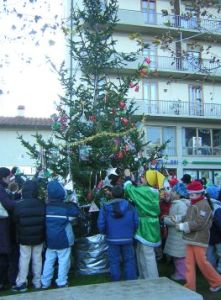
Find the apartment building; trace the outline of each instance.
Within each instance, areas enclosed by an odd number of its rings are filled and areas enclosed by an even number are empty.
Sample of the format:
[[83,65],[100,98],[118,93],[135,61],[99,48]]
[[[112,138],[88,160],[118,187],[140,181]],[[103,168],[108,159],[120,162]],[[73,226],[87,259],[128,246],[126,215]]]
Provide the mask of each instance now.
[[[130,97],[134,99],[139,109],[136,113],[145,115],[145,122],[144,127],[146,140],[151,142],[148,147],[160,144],[168,139],[172,140],[165,151],[168,157],[167,166],[170,173],[180,178],[185,173],[191,174],[193,178],[205,177],[217,184],[221,184],[221,69],[221,65],[219,61],[221,47],[220,43],[221,37],[221,17],[215,8],[211,9],[208,16],[203,17],[195,11],[191,1],[178,0],[173,7],[169,0],[119,0],[119,20],[114,37],[118,41],[117,50],[124,52],[134,51],[138,45],[128,37],[132,33],[139,33],[147,45],[137,62],[130,63],[125,68],[127,72],[136,68],[138,64],[143,62],[145,57],[150,57],[150,67],[153,72],[148,78],[143,79],[138,93],[131,92]],[[154,43],[156,37],[169,32],[175,38],[170,46],[170,50]],[[175,54],[171,55],[171,48]]]
[[[136,62],[129,62],[121,72],[130,72],[138,67],[144,61],[145,57],[149,57],[152,74],[140,82],[139,91],[130,90],[128,97],[134,101],[139,109],[135,113],[146,116],[143,126],[146,141],[151,141],[145,151],[147,156],[151,147],[163,143],[170,138],[170,142],[165,152],[167,156],[167,167],[171,175],[181,178],[184,173],[190,173],[194,179],[205,177],[217,184],[221,185],[221,68],[220,64],[221,18],[215,7],[209,10],[209,13],[205,16],[194,10],[193,1],[175,0],[173,5],[171,0],[118,0],[119,9],[118,14],[119,20],[114,33],[114,38],[117,42],[116,47],[119,52],[134,52],[138,48],[136,41],[130,38],[131,33],[140,33],[146,46]],[[163,48],[155,42],[156,38],[169,32],[174,39],[169,48]],[[76,5],[80,5],[81,1],[67,0],[67,10]]]

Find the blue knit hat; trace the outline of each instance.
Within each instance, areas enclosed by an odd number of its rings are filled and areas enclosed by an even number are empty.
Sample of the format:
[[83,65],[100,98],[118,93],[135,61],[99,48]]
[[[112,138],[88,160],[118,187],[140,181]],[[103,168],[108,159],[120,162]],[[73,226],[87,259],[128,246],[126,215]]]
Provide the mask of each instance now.
[[176,192],[183,197],[188,197],[188,193],[186,187],[184,183],[178,183],[174,185],[172,189],[172,190]]
[[10,175],[11,171],[10,173],[10,169],[4,167],[0,167],[0,178],[1,180],[6,177]]
[[213,185],[209,186],[206,188],[206,193],[208,193],[210,197],[217,200],[219,195],[220,187]]
[[49,201],[51,199],[58,200],[62,200],[60,201],[64,200],[64,199],[66,195],[65,191],[62,185],[56,180],[53,180],[49,182],[47,187],[48,197]]

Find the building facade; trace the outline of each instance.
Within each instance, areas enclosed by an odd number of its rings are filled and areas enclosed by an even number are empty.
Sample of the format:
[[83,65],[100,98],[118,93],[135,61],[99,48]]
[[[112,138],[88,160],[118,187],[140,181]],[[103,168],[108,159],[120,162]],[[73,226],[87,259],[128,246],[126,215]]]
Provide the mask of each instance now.
[[32,136],[37,133],[41,134],[45,139],[49,138],[51,134],[51,119],[43,118],[29,118],[22,116],[18,116],[14,117],[0,117],[0,166],[11,168],[15,166],[19,167],[24,174],[31,175],[35,173],[36,169],[36,161],[30,158],[30,157],[27,153],[27,149],[23,146],[18,138],[19,135],[22,135],[24,139],[32,144],[36,143],[35,142],[35,138]]
[[[146,45],[143,50],[143,54],[139,56],[138,61],[128,64],[124,70],[128,72],[134,69],[143,62],[145,57],[149,57],[152,74],[147,78],[143,79],[138,92],[131,91],[130,97],[134,99],[138,107],[137,113],[145,116],[144,128],[146,141],[151,141],[148,147],[158,145],[170,138],[170,142],[164,153],[168,155],[167,166],[171,174],[175,175],[180,179],[185,172],[191,174],[193,178],[200,178],[205,177],[217,184],[221,184],[221,69],[220,61],[221,17],[215,8],[210,10],[208,16],[203,16],[198,12],[194,11],[193,1],[175,1],[173,6],[169,0],[119,0],[118,22],[114,36],[117,41],[117,51],[126,52],[134,51],[137,46],[136,42],[130,39],[131,33],[139,33]],[[166,35],[168,31],[174,39],[167,49],[156,43],[156,39],[162,35]],[[148,148],[145,152],[148,156]]]

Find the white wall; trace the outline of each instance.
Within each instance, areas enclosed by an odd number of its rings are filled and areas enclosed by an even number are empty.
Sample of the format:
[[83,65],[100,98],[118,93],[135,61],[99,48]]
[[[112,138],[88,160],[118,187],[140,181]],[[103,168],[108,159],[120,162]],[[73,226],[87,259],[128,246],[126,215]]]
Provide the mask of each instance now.
[[[25,140],[34,144],[35,139],[31,136],[36,133],[36,131],[32,130],[23,130],[9,129],[5,129],[1,128],[0,131],[0,166],[18,166],[22,167],[29,166],[35,166],[35,161],[30,159],[30,158],[27,153],[27,149],[23,147],[21,143],[17,138],[18,134],[21,134]],[[50,131],[48,130],[41,131],[43,130],[39,131],[38,132],[38,133],[43,135],[46,139],[50,136]]]

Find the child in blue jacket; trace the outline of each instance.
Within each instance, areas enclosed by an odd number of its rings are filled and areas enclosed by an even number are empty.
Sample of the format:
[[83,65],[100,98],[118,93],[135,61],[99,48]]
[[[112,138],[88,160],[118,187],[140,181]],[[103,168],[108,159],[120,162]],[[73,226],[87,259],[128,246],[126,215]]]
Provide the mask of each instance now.
[[127,200],[123,198],[124,193],[123,188],[119,185],[115,185],[112,190],[112,195],[113,199],[108,202],[109,203],[104,204],[99,213],[98,222],[98,228],[100,232],[106,235],[106,240],[108,244],[108,254],[109,258],[110,268],[111,277],[113,281],[117,281],[121,279],[121,261],[123,261],[123,271],[125,280],[131,280],[137,278],[136,264],[135,253],[133,243],[133,238],[135,233],[138,226],[138,216],[136,210]]
[[48,197],[48,203],[46,206],[46,240],[47,248],[45,257],[45,261],[41,280],[42,288],[48,288],[51,284],[53,276],[54,270],[54,265],[57,258],[58,260],[58,276],[56,280],[57,287],[63,287],[67,286],[68,282],[68,274],[70,267],[71,246],[73,246],[74,242],[74,234],[72,228],[71,222],[79,213],[79,209],[75,204],[71,203],[64,203],[65,195],[65,191],[61,184],[56,180],[50,181],[47,187]]

